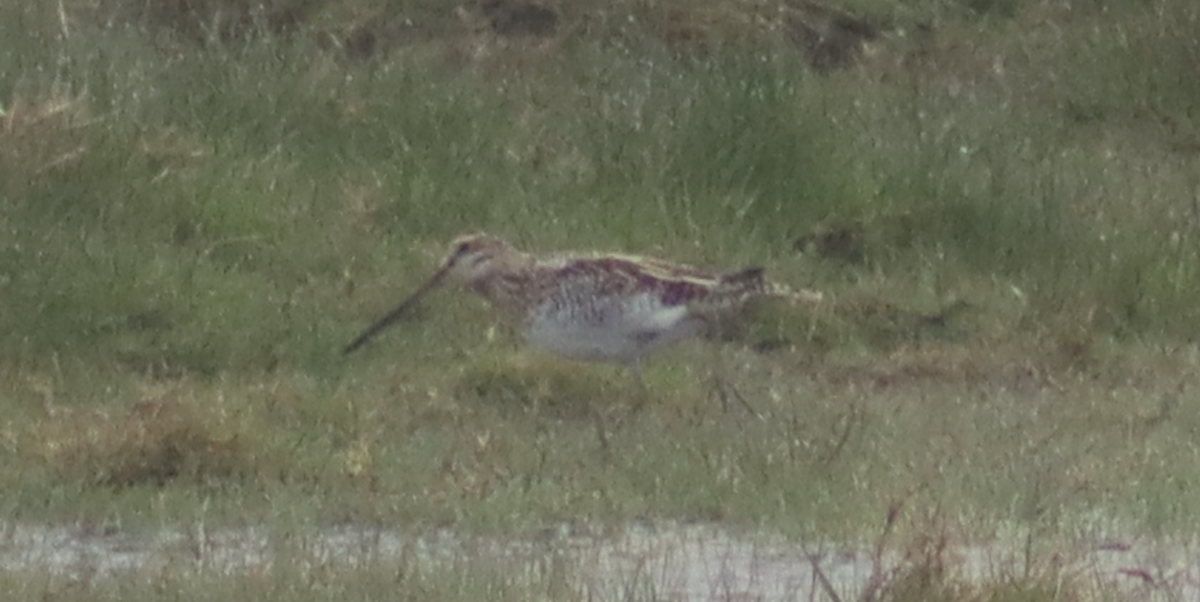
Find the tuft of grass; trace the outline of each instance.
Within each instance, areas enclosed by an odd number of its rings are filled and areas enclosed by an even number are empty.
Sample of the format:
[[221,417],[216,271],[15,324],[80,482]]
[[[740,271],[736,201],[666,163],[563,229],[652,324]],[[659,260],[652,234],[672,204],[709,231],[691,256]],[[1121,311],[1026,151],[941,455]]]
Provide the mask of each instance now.
[[[854,592],[854,599],[883,602],[950,602],[979,601],[1046,602],[1058,600],[1089,600],[1106,599],[1062,557],[1047,562],[1029,557],[1031,550],[1027,549],[1023,567],[1007,565],[1000,569],[996,559],[978,558],[980,551],[955,539],[952,528],[936,508],[912,509],[905,506],[916,497],[914,491],[888,506],[882,530],[878,534],[869,552],[871,569],[860,591]],[[849,593],[839,592],[827,576],[818,555],[811,558],[817,586],[833,601],[850,599]],[[897,542],[897,534],[904,523],[913,528]]]
[[207,416],[190,401],[169,394],[164,396],[142,399],[122,413],[93,409],[51,408],[32,434],[32,443],[39,459],[50,473],[67,482],[76,481],[113,487],[162,486],[172,482],[183,482],[203,485],[239,479],[252,469],[243,438],[239,433],[231,433],[212,417]]

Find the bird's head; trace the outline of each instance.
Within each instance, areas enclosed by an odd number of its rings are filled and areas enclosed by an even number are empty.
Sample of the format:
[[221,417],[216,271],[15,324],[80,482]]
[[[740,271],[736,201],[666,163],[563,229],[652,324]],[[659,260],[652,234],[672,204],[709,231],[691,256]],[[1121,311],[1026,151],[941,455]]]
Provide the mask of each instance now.
[[441,268],[447,280],[455,284],[470,286],[492,274],[508,260],[517,254],[514,248],[507,242],[497,237],[485,233],[473,232],[457,236],[450,245],[450,251]]

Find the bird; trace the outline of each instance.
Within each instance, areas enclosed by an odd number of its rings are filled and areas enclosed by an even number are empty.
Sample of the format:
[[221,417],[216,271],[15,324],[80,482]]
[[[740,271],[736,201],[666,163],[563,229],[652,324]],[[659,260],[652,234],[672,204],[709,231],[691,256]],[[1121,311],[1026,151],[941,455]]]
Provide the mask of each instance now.
[[427,294],[447,284],[463,288],[484,297],[519,332],[528,346],[570,359],[617,364],[627,367],[643,388],[642,365],[652,352],[684,340],[699,336],[724,319],[736,318],[754,301],[765,298],[788,298],[819,302],[821,294],[810,290],[795,291],[765,279],[763,267],[754,267],[720,273],[655,258],[630,255],[564,253],[541,256],[519,250],[503,238],[480,232],[469,232],[456,237],[439,269],[396,307],[373,323],[342,349],[345,354],[351,354],[411,311]]

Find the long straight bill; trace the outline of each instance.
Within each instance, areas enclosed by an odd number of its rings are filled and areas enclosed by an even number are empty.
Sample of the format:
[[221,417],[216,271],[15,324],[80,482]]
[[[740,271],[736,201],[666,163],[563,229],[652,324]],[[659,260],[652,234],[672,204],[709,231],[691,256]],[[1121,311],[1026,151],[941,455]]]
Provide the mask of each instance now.
[[344,348],[343,353],[349,354],[361,347],[371,339],[400,318],[418,304],[422,297],[439,285],[450,266],[445,266],[436,273],[424,284],[397,307],[374,323],[363,332]]

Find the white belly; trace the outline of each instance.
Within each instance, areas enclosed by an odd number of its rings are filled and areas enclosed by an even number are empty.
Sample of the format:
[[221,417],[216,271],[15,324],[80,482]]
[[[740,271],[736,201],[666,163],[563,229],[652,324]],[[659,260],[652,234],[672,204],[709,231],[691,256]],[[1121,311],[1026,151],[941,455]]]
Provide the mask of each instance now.
[[656,349],[698,335],[704,326],[701,321],[690,315],[687,306],[663,306],[651,295],[636,295],[628,298],[593,299],[586,307],[565,307],[548,302],[531,316],[524,330],[525,340],[530,346],[574,359],[632,364]]

